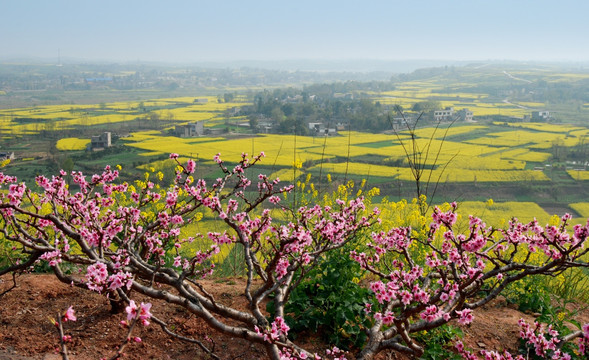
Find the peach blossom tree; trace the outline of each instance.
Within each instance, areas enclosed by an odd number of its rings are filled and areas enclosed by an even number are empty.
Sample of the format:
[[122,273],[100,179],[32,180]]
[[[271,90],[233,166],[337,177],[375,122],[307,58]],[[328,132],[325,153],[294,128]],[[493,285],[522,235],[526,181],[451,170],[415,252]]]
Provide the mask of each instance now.
[[[15,262],[0,270],[0,275],[25,271],[37,263],[47,264],[58,279],[65,283],[107,295],[115,307],[127,310],[129,334],[136,323],[159,325],[167,335],[193,343],[214,358],[219,357],[206,342],[174,331],[149,303],[138,305],[135,293],[178,306],[203,319],[212,330],[262,345],[271,359],[303,359],[321,357],[289,340],[284,308],[292,291],[326,254],[351,242],[362,243],[366,251],[351,251],[350,256],[369,273],[372,300],[365,304],[365,314],[371,325],[364,329],[369,339],[364,347],[352,355],[359,359],[371,359],[381,351],[392,350],[419,357],[424,347],[413,339],[415,334],[455,321],[465,325],[474,320],[473,310],[496,298],[509,284],[528,276],[557,274],[572,267],[587,267],[585,242],[589,233],[589,225],[576,225],[569,231],[569,216],[565,215],[560,226],[542,226],[535,221],[525,224],[513,220],[505,230],[487,227],[482,220],[471,217],[466,232],[455,231],[456,205],[446,212],[435,208],[426,236],[417,236],[411,228],[380,229],[378,208],[367,211],[363,197],[336,201],[332,206],[309,205],[292,208],[282,204],[294,186],[281,186],[279,181],[261,174],[252,180],[246,176],[263,157],[263,153],[250,159],[245,153],[237,164],[229,166],[217,155],[215,159],[223,175],[210,183],[194,177],[196,167],[193,159],[181,164],[176,153],[169,156],[178,163],[175,179],[166,189],[160,189],[148,179],[132,185],[119,181],[118,171],[108,166],[102,173],[88,177],[79,172],[71,172],[72,187],[67,185],[65,171],[51,178],[38,176],[36,189],[18,182],[16,178],[0,173],[0,227],[4,241],[10,244]],[[213,296],[202,280],[214,272],[218,253],[222,247],[237,247],[242,251],[246,278],[242,293],[248,304],[243,309],[226,306]],[[183,231],[199,214],[213,215],[225,225],[222,231],[184,235]],[[415,244],[427,250],[425,262],[420,263],[412,257],[411,247]],[[585,330],[566,339],[579,338],[582,352],[589,336]],[[327,357],[343,359],[346,355],[336,347],[326,351]],[[270,298],[274,304],[271,318],[263,308]],[[462,347],[456,350],[466,358],[477,358]],[[533,332],[525,331],[526,338],[542,343]],[[543,252],[540,262],[531,258],[534,252]],[[558,349],[556,345],[547,352],[554,355]],[[208,245],[196,249],[196,243]],[[65,271],[74,267],[80,272]]]

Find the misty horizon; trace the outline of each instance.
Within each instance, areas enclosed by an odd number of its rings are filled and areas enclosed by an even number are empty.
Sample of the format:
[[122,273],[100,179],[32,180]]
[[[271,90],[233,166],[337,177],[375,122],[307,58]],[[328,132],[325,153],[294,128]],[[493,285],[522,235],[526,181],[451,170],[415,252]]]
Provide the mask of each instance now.
[[91,59],[59,58],[5,57],[0,57],[0,65],[45,66],[60,66],[64,67],[81,65],[94,66],[109,65],[133,68],[137,66],[143,66],[167,68],[171,69],[176,68],[227,69],[253,69],[295,72],[344,73],[377,73],[394,74],[409,73],[421,69],[448,66],[482,66],[495,65],[557,67],[564,69],[573,69],[577,71],[584,71],[589,69],[589,61],[533,61],[499,60],[447,60],[425,59],[391,60],[361,59],[337,59],[329,60],[307,59],[261,60],[233,60],[189,62],[141,61],[121,61],[114,59],[95,60]]
[[575,0],[551,1],[510,1],[478,2],[459,0],[447,3],[430,0],[421,2],[377,1],[363,4],[350,1],[333,1],[315,2],[304,0],[294,3],[278,3],[271,1],[248,3],[230,0],[221,3],[178,0],[166,4],[156,1],[134,1],[116,2],[112,0],[95,3],[58,0],[54,1],[3,2],[0,25],[0,60],[23,59],[45,59],[102,62],[187,64],[206,63],[313,61],[318,62],[370,62],[437,61],[443,63],[493,61],[589,62],[589,48],[583,46],[589,25],[584,18],[589,9],[589,3]]

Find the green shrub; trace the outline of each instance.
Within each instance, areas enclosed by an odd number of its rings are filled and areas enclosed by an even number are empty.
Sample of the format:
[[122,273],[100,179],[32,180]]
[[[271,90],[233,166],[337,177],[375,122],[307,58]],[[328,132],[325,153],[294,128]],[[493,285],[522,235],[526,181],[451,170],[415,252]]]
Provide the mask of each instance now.
[[423,360],[459,360],[463,358],[454,351],[454,347],[455,341],[463,336],[463,331],[459,328],[446,324],[436,328],[432,329],[426,332],[425,331],[415,336],[415,338],[419,343],[424,344],[424,354],[419,358]]
[[542,313],[551,306],[550,301],[551,301],[547,278],[539,276],[531,276],[533,277],[528,277],[511,284],[505,293],[507,300],[516,305],[519,311],[526,312]]
[[[358,263],[349,258],[349,250],[341,249],[329,253],[308,275],[291,294],[285,309],[285,320],[292,330],[288,333],[293,339],[304,333],[318,333],[328,343],[346,350],[353,348],[359,348],[366,342],[366,334],[363,330],[363,326],[369,326],[368,320],[364,313],[364,304],[369,301],[371,295],[368,289],[364,288],[358,284],[364,274]],[[268,303],[268,311],[272,313],[274,304]]]

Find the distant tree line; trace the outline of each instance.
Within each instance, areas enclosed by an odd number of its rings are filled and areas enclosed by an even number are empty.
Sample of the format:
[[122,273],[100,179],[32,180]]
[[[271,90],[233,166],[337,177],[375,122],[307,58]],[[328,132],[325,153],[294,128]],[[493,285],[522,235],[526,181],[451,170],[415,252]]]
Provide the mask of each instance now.
[[253,97],[253,105],[244,107],[242,111],[250,120],[250,125],[257,125],[264,121],[273,122],[278,133],[295,133],[299,135],[313,135],[313,130],[309,129],[308,123],[322,123],[324,127],[338,127],[347,129],[379,132],[390,128],[389,115],[393,108],[372,100],[365,92],[370,91],[385,91],[394,89],[391,82],[371,82],[367,83],[351,82],[340,83],[313,85],[300,89],[289,88],[285,89],[267,90],[256,93]]

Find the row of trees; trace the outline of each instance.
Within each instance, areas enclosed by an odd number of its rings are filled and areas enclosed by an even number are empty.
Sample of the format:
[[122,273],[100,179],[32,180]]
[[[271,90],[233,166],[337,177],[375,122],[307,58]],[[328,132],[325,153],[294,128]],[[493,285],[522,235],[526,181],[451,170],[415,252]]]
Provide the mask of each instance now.
[[291,133],[295,130],[297,135],[314,135],[306,124],[316,122],[323,123],[325,127],[335,127],[339,124],[347,129],[358,130],[365,130],[377,132],[390,129],[390,123],[387,117],[391,110],[378,102],[374,102],[368,98],[363,98],[356,94],[328,94],[318,95],[310,89],[299,91],[290,89],[284,90],[266,91],[256,94],[254,98],[254,106],[246,107],[242,111],[249,117],[255,119],[266,119],[277,123],[277,130],[281,133]]

